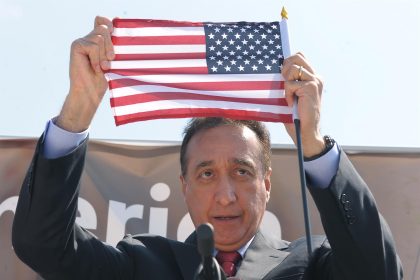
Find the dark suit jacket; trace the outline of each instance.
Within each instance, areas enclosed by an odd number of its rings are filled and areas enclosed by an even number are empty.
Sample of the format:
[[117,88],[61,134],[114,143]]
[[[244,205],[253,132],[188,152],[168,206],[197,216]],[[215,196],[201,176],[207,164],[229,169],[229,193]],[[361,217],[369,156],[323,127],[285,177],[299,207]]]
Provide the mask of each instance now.
[[[194,234],[183,243],[156,236],[146,235],[126,236],[115,248],[100,241],[87,231],[75,224],[79,183],[83,168],[87,142],[68,155],[54,160],[46,159],[42,156],[42,142],[38,146],[22,187],[13,225],[13,244],[16,254],[28,265],[47,279],[151,279],[155,280],[182,279],[192,279],[200,261]],[[330,186],[326,189],[309,188],[319,210],[328,240],[323,237],[314,237],[313,242],[314,252],[309,260],[307,256],[305,239],[301,239],[290,243],[270,238],[258,231],[246,253],[236,276],[242,279],[368,279],[402,279],[402,269],[389,228],[377,210],[374,200],[370,192],[345,155],[341,152],[339,169]]]

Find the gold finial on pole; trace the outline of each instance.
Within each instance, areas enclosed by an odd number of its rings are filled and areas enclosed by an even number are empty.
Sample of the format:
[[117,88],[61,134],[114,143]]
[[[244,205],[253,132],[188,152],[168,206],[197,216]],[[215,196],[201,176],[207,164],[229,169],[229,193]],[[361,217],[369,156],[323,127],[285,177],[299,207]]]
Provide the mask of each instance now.
[[288,19],[288,14],[284,6],[282,8],[281,15],[282,19]]

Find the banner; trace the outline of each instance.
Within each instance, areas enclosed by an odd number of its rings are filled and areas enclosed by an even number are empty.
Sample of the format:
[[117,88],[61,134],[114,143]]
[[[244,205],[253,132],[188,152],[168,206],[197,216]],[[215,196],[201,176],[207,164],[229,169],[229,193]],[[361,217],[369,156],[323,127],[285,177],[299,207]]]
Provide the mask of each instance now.
[[[163,142],[152,146],[134,141],[132,145],[99,141],[90,141],[84,172],[82,177],[77,222],[92,232],[102,240],[114,245],[127,233],[154,233],[174,239],[184,240],[193,230],[182,195],[179,179],[180,170],[179,161],[179,145],[168,145]],[[370,187],[380,210],[390,226],[408,279],[420,279],[420,270],[418,266],[420,249],[420,205],[417,201],[420,197],[420,149],[401,149],[401,152],[387,152],[376,148],[369,151],[357,152],[353,149],[345,149],[351,160]],[[11,229],[20,187],[33,154],[37,139],[2,139],[0,146],[0,279],[41,279],[15,256],[11,243]],[[269,228],[272,233],[286,240],[293,240],[304,235],[304,228],[296,151],[290,148],[273,148],[272,169],[273,167],[271,197],[263,223],[263,227]],[[324,234],[318,214],[312,200],[309,200],[313,234]]]

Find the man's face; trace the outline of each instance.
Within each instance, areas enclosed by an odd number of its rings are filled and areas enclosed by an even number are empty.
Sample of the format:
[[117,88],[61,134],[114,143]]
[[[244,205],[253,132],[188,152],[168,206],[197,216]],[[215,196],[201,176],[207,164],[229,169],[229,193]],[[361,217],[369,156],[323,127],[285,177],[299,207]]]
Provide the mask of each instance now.
[[218,250],[230,251],[238,249],[247,243],[255,234],[260,224],[269,198],[271,169],[264,173],[262,162],[262,148],[254,132],[246,127],[238,127],[227,125],[221,126],[202,131],[193,136],[188,145],[186,153],[187,163],[187,171],[185,177],[181,176],[182,187],[187,206],[195,227],[203,223],[211,223],[215,230],[215,245]]

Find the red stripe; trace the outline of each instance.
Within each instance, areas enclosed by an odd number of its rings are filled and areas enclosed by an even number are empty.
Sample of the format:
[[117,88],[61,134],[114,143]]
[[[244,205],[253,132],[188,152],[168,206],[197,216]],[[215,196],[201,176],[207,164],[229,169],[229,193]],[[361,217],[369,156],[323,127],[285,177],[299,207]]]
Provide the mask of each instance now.
[[196,27],[203,26],[203,22],[194,22],[178,21],[164,20],[142,19],[120,19],[117,18],[113,19],[113,26],[116,28],[131,28],[154,27]]
[[137,36],[133,37],[119,36],[112,36],[112,41],[114,45],[189,45],[204,44],[206,43],[204,35],[184,35],[182,36]]
[[108,73],[112,73],[125,76],[132,76],[147,75],[170,74],[208,74],[208,72],[207,67],[181,67],[177,68],[154,68],[132,69],[113,69],[106,72]]
[[234,102],[256,104],[270,105],[283,106],[287,106],[287,101],[283,98],[257,98],[235,97],[230,97],[210,95],[199,94],[180,92],[155,92],[153,93],[148,93],[112,98],[110,99],[111,107],[115,107],[156,101],[167,100],[204,100],[221,101]]
[[137,113],[120,116],[114,116],[116,126],[134,122],[156,119],[179,118],[202,117],[223,117],[235,119],[252,120],[275,122],[292,123],[292,114],[278,114],[263,112],[258,112],[239,110],[229,110],[214,108],[210,109],[202,108],[194,109],[186,108],[184,109],[168,109]]
[[158,53],[156,54],[117,54],[116,53],[114,61],[131,60],[151,60],[170,59],[205,59],[207,54],[203,53]]
[[259,90],[284,89],[284,81],[240,81],[208,82],[199,82],[177,83],[150,83],[127,78],[120,79],[112,80],[109,83],[109,87],[112,91],[112,89],[124,87],[128,86],[147,85],[158,85],[181,89],[202,90],[213,90],[217,91],[224,90]]

